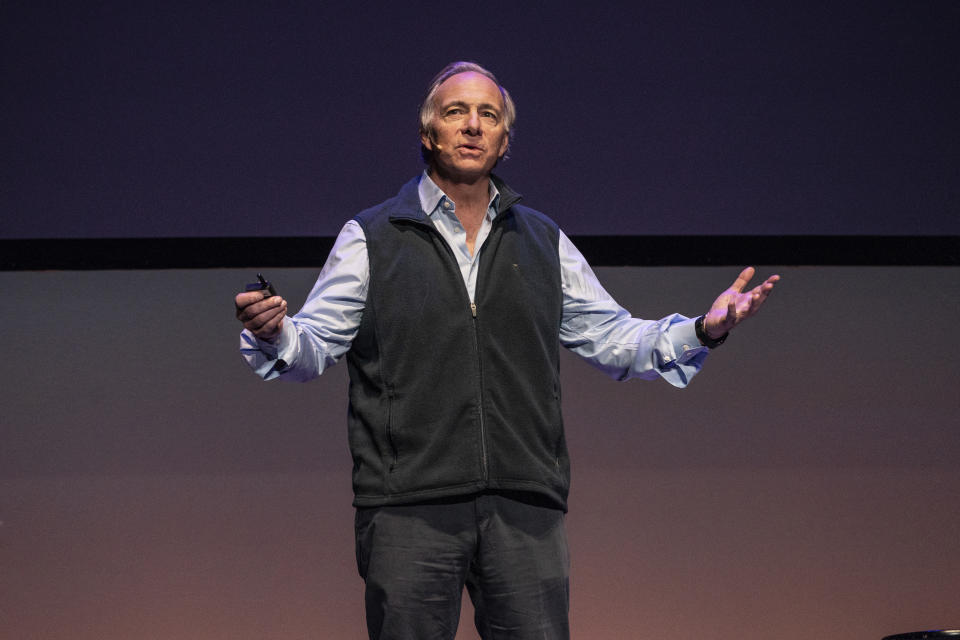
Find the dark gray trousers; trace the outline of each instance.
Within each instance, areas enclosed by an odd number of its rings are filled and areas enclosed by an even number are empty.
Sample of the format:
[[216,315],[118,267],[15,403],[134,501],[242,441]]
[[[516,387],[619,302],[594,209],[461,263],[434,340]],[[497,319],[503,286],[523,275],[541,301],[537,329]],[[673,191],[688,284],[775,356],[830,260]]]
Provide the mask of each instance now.
[[462,590],[466,585],[475,609],[475,624],[483,640],[565,640],[569,638],[569,555],[562,511],[546,505],[533,495],[488,493],[421,504],[357,509],[356,518],[356,542],[358,569],[366,584],[365,598],[368,633],[372,640],[454,640],[459,620]]

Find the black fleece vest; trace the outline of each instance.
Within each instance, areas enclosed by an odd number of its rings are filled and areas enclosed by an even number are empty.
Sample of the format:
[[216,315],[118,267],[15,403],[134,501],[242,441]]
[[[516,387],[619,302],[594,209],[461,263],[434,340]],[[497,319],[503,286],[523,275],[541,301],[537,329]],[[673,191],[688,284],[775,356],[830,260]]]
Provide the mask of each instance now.
[[500,193],[500,210],[481,249],[475,300],[472,306],[453,252],[420,208],[416,179],[405,185],[397,196],[355,216],[365,233],[370,267],[370,284],[361,324],[347,356],[350,376],[349,438],[354,464],[353,478],[356,507],[409,503],[474,493],[488,489],[533,492],[565,510],[569,484],[569,464],[561,416],[558,350],[562,305],[557,226],[544,215],[515,203],[520,197],[494,177]]

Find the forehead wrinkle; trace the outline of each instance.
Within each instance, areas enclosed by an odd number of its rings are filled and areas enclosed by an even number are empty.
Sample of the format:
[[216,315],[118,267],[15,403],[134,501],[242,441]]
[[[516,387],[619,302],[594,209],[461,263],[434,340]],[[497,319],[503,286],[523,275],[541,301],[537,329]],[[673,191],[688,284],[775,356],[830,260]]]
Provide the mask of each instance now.
[[[442,82],[437,88],[434,100],[438,102],[444,92],[453,90],[459,93],[455,100],[463,100],[461,96],[465,93],[469,95],[475,95],[480,94],[480,99],[488,99],[492,95],[496,95],[500,103],[504,102],[503,94],[499,86],[490,78],[472,71],[469,71],[454,75]],[[457,89],[452,89],[452,85],[458,85]]]

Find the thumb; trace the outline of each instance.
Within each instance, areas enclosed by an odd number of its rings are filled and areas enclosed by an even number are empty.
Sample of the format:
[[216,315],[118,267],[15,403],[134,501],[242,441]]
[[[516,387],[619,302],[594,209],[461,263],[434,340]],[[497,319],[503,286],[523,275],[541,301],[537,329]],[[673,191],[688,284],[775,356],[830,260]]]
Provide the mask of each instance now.
[[743,291],[743,290],[755,274],[755,269],[752,267],[744,268],[731,286],[731,289],[739,293]]

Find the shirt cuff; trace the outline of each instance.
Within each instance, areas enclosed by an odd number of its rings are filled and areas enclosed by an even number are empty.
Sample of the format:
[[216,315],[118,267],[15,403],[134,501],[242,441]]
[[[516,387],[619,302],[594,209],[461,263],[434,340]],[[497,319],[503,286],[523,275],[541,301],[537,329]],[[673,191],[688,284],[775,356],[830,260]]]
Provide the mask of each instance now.
[[695,332],[695,319],[684,319],[669,326],[667,334],[675,359],[664,363],[659,369],[660,376],[667,382],[676,387],[685,387],[700,370],[709,352],[708,348],[700,344]]
[[275,342],[260,340],[249,331],[244,329],[241,335],[240,351],[243,358],[254,372],[264,380],[269,380],[277,377],[289,368],[289,364],[295,360],[298,348],[297,331],[293,321],[288,317],[284,317],[283,327]]
[[685,364],[696,358],[709,352],[709,349],[700,342],[696,334],[695,327],[696,318],[679,322],[670,327],[670,335],[674,350],[677,357],[677,363],[681,364]]

